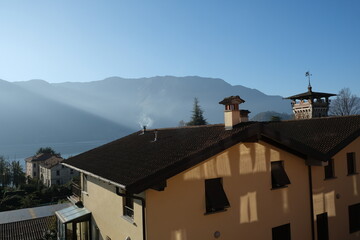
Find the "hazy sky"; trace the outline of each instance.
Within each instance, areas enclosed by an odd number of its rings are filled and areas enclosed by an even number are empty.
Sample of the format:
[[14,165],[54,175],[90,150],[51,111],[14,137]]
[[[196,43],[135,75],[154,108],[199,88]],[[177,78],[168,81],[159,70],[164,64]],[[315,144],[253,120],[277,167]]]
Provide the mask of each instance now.
[[307,83],[304,73],[309,70],[313,73],[312,83],[314,91],[336,92],[343,87],[350,87],[354,93],[360,95],[360,0],[319,0],[313,1],[277,0],[249,1],[235,0],[165,0],[161,1],[151,0],[96,0],[30,0],[2,0],[0,4],[0,78],[9,81],[23,81],[33,79],[42,79],[49,82],[86,81],[100,80],[112,76],[129,77],[134,78],[166,75],[183,76],[195,75],[207,77],[221,78],[233,85],[239,84],[252,88],[256,88],[268,94],[285,96],[305,91]]

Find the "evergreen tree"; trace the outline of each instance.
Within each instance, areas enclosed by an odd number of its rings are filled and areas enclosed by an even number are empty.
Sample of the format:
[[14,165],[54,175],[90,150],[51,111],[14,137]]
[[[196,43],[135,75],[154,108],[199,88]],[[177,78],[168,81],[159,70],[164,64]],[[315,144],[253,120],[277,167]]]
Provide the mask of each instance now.
[[206,120],[203,116],[203,111],[199,105],[199,102],[197,98],[194,98],[194,105],[192,113],[191,121],[186,124],[188,126],[202,125],[206,125],[208,124]]
[[24,184],[26,179],[25,177],[25,173],[23,171],[19,161],[15,161],[11,162],[11,176],[13,185],[17,188],[19,185]]
[[7,162],[3,156],[0,156],[0,182],[2,186],[2,187],[9,186],[11,182],[11,176],[10,163],[8,161]]

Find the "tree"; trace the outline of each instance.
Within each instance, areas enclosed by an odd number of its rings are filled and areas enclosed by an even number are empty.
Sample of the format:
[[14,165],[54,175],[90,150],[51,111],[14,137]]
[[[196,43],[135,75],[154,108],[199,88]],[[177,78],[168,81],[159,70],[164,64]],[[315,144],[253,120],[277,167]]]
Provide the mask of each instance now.
[[11,162],[11,169],[10,167],[11,173],[11,179],[13,184],[17,189],[18,187],[18,186],[25,183],[26,177],[25,179],[25,174],[23,171],[19,161],[15,161]]
[[206,125],[208,124],[206,120],[203,116],[203,111],[199,105],[199,102],[197,98],[194,98],[194,105],[192,113],[191,121],[186,124],[188,126],[202,125]]
[[355,95],[351,94],[351,92],[349,88],[344,88],[339,91],[339,92],[336,98],[331,102],[330,109],[330,114],[339,116],[352,115],[360,114],[360,98]]
[[7,162],[3,156],[0,156],[0,183],[2,184],[2,188],[3,187],[10,185],[11,181],[11,176],[10,163],[8,161]]
[[50,147],[40,147],[36,153],[36,155],[43,153],[46,154],[56,155],[60,156],[60,153],[56,153],[55,150]]

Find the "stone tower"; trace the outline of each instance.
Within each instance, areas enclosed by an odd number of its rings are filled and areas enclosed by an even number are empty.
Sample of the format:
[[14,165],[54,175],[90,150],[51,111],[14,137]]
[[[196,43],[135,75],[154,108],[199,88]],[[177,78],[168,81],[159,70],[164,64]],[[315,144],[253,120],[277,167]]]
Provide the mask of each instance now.
[[327,117],[328,115],[329,106],[330,102],[329,97],[337,95],[335,94],[319,92],[313,92],[310,82],[310,78],[311,74],[307,71],[306,75],[309,79],[308,91],[303,93],[288,97],[285,99],[292,99],[292,104],[293,112],[295,116],[295,119],[306,119],[323,117]]

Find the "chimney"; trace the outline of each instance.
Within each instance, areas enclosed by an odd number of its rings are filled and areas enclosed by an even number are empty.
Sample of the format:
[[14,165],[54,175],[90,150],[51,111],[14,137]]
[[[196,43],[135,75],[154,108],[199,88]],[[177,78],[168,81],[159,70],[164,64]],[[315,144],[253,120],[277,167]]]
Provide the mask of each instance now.
[[242,122],[247,122],[248,120],[248,113],[251,113],[247,110],[239,110],[239,104],[246,102],[238,96],[229,96],[231,97],[224,98],[219,104],[225,105],[224,115],[224,119],[225,129],[230,130],[234,128],[232,127]]

